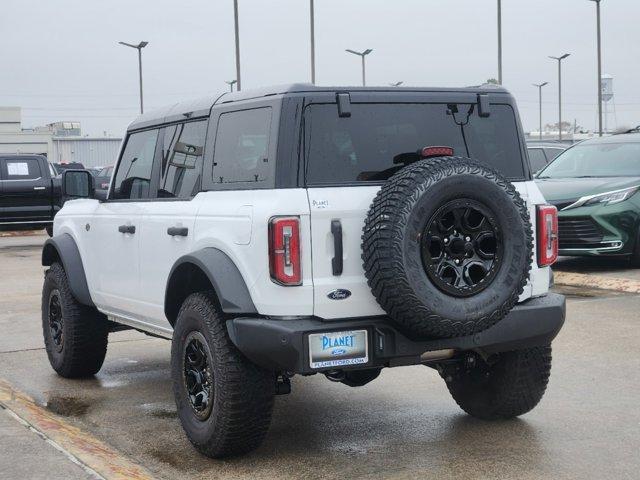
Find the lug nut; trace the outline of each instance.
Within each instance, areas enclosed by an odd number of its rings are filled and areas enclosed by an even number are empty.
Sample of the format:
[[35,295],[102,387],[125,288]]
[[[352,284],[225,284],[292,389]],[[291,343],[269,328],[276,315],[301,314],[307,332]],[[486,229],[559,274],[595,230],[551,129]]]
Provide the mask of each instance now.
[[449,242],[449,239],[447,238],[445,238],[444,241],[445,244]]
[[465,240],[468,242],[472,241],[471,240],[471,237],[467,236],[466,238],[465,236]]
[[455,263],[458,264],[460,263],[460,260],[459,259],[455,259]]

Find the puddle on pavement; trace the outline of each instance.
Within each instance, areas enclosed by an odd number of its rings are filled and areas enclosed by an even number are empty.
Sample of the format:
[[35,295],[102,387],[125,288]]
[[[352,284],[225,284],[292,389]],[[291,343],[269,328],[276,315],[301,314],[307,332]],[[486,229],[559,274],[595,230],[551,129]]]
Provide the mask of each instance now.
[[48,410],[59,415],[67,417],[76,417],[85,415],[88,411],[91,405],[89,402],[72,397],[58,396],[52,396],[48,398],[45,406]]
[[175,405],[160,403],[146,403],[139,406],[145,413],[157,418],[164,419],[170,419],[177,418],[177,413]]

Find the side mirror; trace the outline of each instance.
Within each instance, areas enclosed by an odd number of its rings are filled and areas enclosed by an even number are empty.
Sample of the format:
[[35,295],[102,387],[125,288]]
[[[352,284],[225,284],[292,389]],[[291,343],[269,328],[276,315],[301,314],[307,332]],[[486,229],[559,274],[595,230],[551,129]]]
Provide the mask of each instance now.
[[62,174],[62,195],[64,201],[78,198],[94,198],[95,189],[93,175],[87,170],[65,170]]

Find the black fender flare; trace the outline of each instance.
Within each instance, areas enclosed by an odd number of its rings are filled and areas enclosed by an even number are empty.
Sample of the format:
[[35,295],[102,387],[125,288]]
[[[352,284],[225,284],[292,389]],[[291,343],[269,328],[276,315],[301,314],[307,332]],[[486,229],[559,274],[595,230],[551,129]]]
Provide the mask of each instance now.
[[46,241],[43,247],[42,256],[42,266],[50,266],[58,260],[61,262],[66,273],[70,288],[75,298],[82,304],[89,306],[95,306],[92,300],[89,290],[83,265],[79,250],[73,237],[67,233],[54,236]]
[[212,247],[207,247],[180,257],[173,265],[168,278],[165,294],[165,312],[168,312],[168,302],[171,297],[172,281],[177,270],[185,264],[191,264],[196,266],[206,275],[214,290],[224,313],[233,314],[258,314],[257,310],[254,304],[243,276],[231,258],[222,250]]

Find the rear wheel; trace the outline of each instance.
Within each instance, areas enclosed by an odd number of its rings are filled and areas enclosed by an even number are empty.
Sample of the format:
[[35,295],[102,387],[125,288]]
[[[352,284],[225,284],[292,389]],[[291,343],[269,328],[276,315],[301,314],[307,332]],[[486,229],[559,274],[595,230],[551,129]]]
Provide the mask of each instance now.
[[466,363],[454,369],[444,369],[441,373],[454,400],[468,414],[481,419],[490,420],[513,418],[528,412],[538,404],[545,392],[548,382],[551,366],[551,345],[502,353],[490,358],[488,363],[476,355],[468,357]]
[[212,293],[194,293],[185,300],[178,315],[172,342],[171,368],[174,394],[179,418],[187,436],[196,449],[205,455],[216,458],[245,453],[258,447],[266,436],[270,423],[275,391],[275,374],[253,364],[240,353],[230,340],[223,317]]
[[94,308],[80,304],[73,295],[70,289],[65,271],[60,263],[53,263],[46,273],[43,287],[42,300],[42,324],[45,346],[50,363],[53,369],[60,375],[67,378],[73,378],[89,376],[98,372],[102,365],[106,354],[108,337],[108,323],[106,317]]

